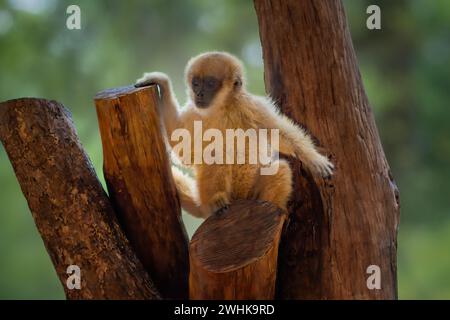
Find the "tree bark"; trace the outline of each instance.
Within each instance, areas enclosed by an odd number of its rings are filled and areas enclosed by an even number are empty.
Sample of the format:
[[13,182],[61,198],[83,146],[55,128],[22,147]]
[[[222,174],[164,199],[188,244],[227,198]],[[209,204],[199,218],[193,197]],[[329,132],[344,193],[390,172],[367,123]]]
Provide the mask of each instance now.
[[97,112],[103,147],[104,173],[110,195],[126,234],[138,256],[145,266],[163,297],[175,299],[188,298],[188,244],[187,235],[181,220],[181,210],[161,129],[157,106],[158,100],[156,86],[137,88],[132,86],[107,90],[99,93],[95,98]]
[[[69,114],[65,108],[57,102],[40,99],[25,98],[0,103],[0,137],[9,157],[36,224],[62,284],[68,299],[158,299],[159,295],[142,265],[135,255],[117,223],[113,209],[96,175],[92,166],[77,137],[76,131]],[[66,272],[69,265],[78,265],[81,270],[81,290],[69,289],[66,283],[69,276]]]
[[210,216],[197,230],[190,243],[190,262],[191,268],[189,282],[190,299],[274,299],[275,290],[278,250],[278,246],[285,217],[281,209],[267,202],[243,201],[235,201],[223,214]]
[[[310,131],[331,158],[337,168],[332,179],[313,178],[303,170],[298,162],[293,162],[295,187],[290,207],[290,223],[280,245],[277,297],[289,299],[397,299],[396,258],[396,238],[399,219],[399,195],[382,148],[372,112],[364,90],[346,21],[344,9],[340,0],[317,1],[309,0],[254,0],[259,23],[265,68],[266,90],[277,102],[283,112]],[[369,289],[366,282],[369,275],[365,272],[370,265],[378,265],[381,270],[381,289]]]

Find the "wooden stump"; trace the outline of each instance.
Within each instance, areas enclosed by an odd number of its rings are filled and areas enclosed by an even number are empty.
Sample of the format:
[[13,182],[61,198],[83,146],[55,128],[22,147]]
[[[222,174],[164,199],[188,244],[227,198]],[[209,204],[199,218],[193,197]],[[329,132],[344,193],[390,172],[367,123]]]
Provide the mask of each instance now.
[[[74,125],[67,110],[59,103],[42,99],[24,98],[0,103],[0,139],[5,148],[39,231],[62,284],[68,299],[158,299],[159,295],[144,268],[134,253],[119,226],[111,204],[98,179],[91,164],[78,139]],[[81,272],[81,289],[69,289],[66,283],[68,279],[67,269],[71,265],[77,265]]]
[[191,299],[274,299],[277,268],[278,246],[281,233],[285,218],[282,210],[267,202],[242,201],[234,202],[223,214],[210,216],[197,230],[190,243],[190,261],[191,267],[189,281],[190,288],[189,293]]
[[137,88],[131,86],[102,91],[96,95],[95,100],[103,147],[104,165],[104,173],[110,195],[116,208],[121,223],[129,240],[163,296],[167,298],[179,299],[186,298],[188,294],[188,256],[187,235],[181,220],[181,209],[172,176],[170,164],[163,138],[157,107],[158,99],[156,86]]

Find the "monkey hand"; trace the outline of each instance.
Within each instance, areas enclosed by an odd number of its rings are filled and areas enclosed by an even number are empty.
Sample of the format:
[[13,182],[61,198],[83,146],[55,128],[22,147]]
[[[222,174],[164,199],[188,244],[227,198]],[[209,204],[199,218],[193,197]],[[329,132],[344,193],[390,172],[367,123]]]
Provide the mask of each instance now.
[[230,203],[228,196],[225,192],[218,192],[217,194],[212,197],[211,202],[209,206],[210,212],[212,214],[214,213],[219,214],[223,213],[228,207]]
[[318,154],[313,159],[305,163],[310,170],[315,174],[319,175],[323,177],[328,177],[332,175],[333,173],[334,166],[329,160],[327,157],[320,154]]
[[167,89],[169,85],[170,81],[169,77],[164,73],[160,72],[152,72],[148,73],[144,73],[142,77],[136,81],[135,86],[136,87],[142,87],[150,85],[157,85],[162,89]]

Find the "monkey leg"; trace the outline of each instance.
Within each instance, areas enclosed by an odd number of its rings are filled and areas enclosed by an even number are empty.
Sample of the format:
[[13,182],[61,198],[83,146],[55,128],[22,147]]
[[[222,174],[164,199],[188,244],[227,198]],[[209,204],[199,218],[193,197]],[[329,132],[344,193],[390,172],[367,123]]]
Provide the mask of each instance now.
[[278,164],[278,171],[273,175],[259,175],[256,181],[255,192],[255,199],[260,200],[268,201],[273,203],[286,211],[288,201],[292,191],[292,172],[290,166],[286,160],[280,159],[272,164]]
[[206,215],[210,215],[228,206],[231,200],[230,198],[231,184],[231,165],[222,164],[220,165],[202,165],[196,168],[196,175],[200,203],[208,213]]
[[194,216],[201,218],[207,218],[208,214],[207,210],[199,204],[197,193],[196,181],[191,177],[184,173],[178,168],[172,165],[172,172],[182,207],[184,209]]

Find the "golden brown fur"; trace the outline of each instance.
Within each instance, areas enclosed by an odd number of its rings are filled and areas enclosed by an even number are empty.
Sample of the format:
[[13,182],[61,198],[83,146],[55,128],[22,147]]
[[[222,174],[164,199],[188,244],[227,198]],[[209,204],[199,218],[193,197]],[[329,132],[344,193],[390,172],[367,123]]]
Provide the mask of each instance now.
[[[228,53],[218,52],[208,52],[191,59],[187,65],[185,74],[189,99],[184,108],[180,108],[174,95],[168,76],[160,72],[147,73],[137,81],[138,85],[158,84],[161,91],[161,110],[169,140],[172,146],[177,143],[170,140],[172,133],[176,128],[187,128],[194,138],[194,121],[201,120],[204,129],[215,128],[221,131],[224,137],[227,129],[280,129],[280,143],[278,152],[299,158],[314,174],[331,175],[333,166],[326,157],[318,153],[310,137],[298,126],[280,112],[270,99],[252,95],[246,91],[242,65],[238,59]],[[292,173],[288,163],[284,160],[277,160],[280,167],[275,175],[260,175],[260,164],[201,164],[193,165],[195,180],[174,168],[174,176],[180,196],[183,208],[195,216],[206,217],[237,199],[257,199],[270,201],[285,209],[291,192]],[[195,101],[191,83],[193,76],[211,76],[222,80],[222,85],[208,108],[198,108],[193,101]]]

